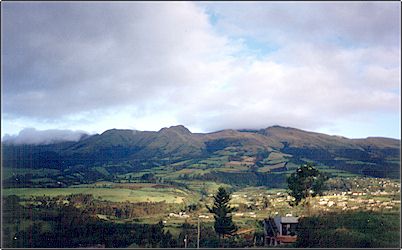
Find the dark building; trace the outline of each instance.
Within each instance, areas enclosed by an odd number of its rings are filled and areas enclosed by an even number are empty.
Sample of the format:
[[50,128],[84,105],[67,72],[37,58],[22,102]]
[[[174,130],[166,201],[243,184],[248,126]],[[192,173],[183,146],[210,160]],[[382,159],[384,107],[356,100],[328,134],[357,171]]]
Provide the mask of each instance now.
[[297,234],[296,229],[298,222],[298,217],[288,216],[284,217],[278,216],[277,217],[265,219],[264,222],[264,234],[265,238],[264,243],[266,245],[275,245],[280,244],[291,243],[295,242],[297,238]]

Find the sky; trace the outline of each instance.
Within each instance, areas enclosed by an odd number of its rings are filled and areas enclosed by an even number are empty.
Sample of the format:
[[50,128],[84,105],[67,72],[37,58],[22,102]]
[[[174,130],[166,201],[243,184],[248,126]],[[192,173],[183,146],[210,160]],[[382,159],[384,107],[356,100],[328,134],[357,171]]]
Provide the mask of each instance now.
[[81,133],[99,133],[112,128],[156,131],[164,127],[182,124],[194,132],[209,132],[225,129],[256,129],[279,125],[353,138],[364,138],[370,136],[382,136],[400,139],[401,113],[401,4],[397,2],[363,2],[8,2],[2,3],[1,14],[2,97],[1,128],[2,139],[16,137],[47,140],[52,137],[77,139]]

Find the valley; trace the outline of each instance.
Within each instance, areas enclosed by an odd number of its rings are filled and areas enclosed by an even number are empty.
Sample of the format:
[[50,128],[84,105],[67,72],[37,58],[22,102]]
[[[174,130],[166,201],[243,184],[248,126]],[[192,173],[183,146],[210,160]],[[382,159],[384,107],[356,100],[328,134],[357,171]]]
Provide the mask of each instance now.
[[0,249],[81,249],[114,248],[143,249],[152,248],[233,249],[348,248],[402,249],[401,232],[401,20],[401,5],[396,1],[243,1],[0,1],[1,29],[1,121],[1,216]]
[[[237,210],[232,214],[234,223],[238,226],[238,234],[227,241],[232,246],[263,246],[261,239],[261,222],[268,217],[287,216],[306,217],[305,206],[290,206],[286,179],[302,164],[311,163],[328,178],[323,195],[311,200],[310,213],[316,216],[325,216],[332,213],[346,214],[359,213],[376,216],[388,215],[399,217],[400,208],[399,157],[399,140],[383,138],[349,139],[276,126],[261,130],[230,130],[207,134],[193,134],[181,125],[154,132],[143,132],[124,130],[110,130],[100,135],[86,136],[77,142],[61,142],[45,145],[18,145],[3,143],[3,197],[12,208],[7,212],[13,220],[5,223],[5,235],[7,244],[14,246],[33,246],[23,236],[20,242],[17,235],[35,229],[40,238],[56,226],[56,221],[42,216],[46,214],[56,214],[67,209],[74,209],[66,214],[83,213],[66,221],[80,219],[84,214],[96,223],[125,227],[160,226],[162,237],[168,237],[167,246],[182,247],[183,237],[187,235],[190,246],[195,247],[196,235],[195,230],[200,220],[201,234],[206,243],[205,247],[216,247],[218,243],[213,231],[214,219],[205,206],[213,204],[213,196],[221,185],[231,193],[230,205]],[[144,242],[128,236],[121,241],[115,239],[113,244],[101,238],[88,244],[102,244],[107,247],[163,246],[158,243]],[[380,242],[377,246],[394,246],[392,242]],[[71,247],[83,246],[84,238]],[[18,214],[14,211],[16,207],[22,211]]]

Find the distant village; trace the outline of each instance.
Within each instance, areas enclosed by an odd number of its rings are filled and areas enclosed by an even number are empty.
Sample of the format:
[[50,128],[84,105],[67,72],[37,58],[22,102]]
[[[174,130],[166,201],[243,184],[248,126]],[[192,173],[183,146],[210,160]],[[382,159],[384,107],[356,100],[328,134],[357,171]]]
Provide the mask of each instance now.
[[[323,196],[317,196],[311,200],[311,207],[313,212],[321,212],[341,210],[344,211],[361,209],[366,210],[378,211],[382,210],[399,209],[400,205],[400,201],[399,197],[400,191],[400,183],[386,179],[376,178],[367,178],[353,177],[349,180],[352,184],[349,191],[337,190],[332,190],[325,192]],[[231,204],[238,209],[232,214],[234,218],[247,218],[264,219],[270,216],[298,216],[302,214],[303,210],[302,206],[292,207],[287,203],[293,199],[284,191],[272,193],[268,190],[261,189],[260,191],[256,190],[250,190],[250,192],[236,192],[231,195],[232,199]],[[178,218],[187,219],[192,218],[191,213],[187,213],[183,211],[178,213],[169,213],[168,218]],[[198,216],[205,220],[210,220],[214,219],[205,211],[202,211]],[[212,197],[213,193],[208,196]]]

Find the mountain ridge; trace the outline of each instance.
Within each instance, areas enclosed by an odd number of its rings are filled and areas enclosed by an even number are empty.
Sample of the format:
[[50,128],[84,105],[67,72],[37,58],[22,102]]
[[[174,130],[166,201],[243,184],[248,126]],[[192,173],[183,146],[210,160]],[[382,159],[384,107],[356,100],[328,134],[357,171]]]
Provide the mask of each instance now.
[[89,169],[97,169],[109,166],[120,166],[104,172],[110,171],[110,175],[119,173],[134,172],[161,166],[169,167],[173,162],[178,166],[169,171],[178,171],[182,168],[197,172],[200,167],[209,173],[204,175],[213,178],[220,175],[224,178],[230,178],[230,174],[256,174],[260,179],[270,178],[277,172],[286,174],[298,165],[310,162],[322,167],[336,169],[350,173],[378,177],[400,178],[400,140],[383,137],[371,137],[363,139],[351,139],[344,137],[329,135],[276,125],[258,130],[237,130],[229,129],[208,133],[193,133],[183,125],[178,125],[160,129],[159,131],[142,131],[126,129],[113,129],[107,130],[102,133],[83,137],[78,142],[66,142],[43,145],[15,145],[7,143],[2,143],[2,166],[8,168],[29,168],[33,169],[46,168],[58,169],[64,171],[78,169],[80,175],[86,178],[94,178],[87,173]]
[[[150,132],[148,133],[157,132],[170,131],[183,132],[188,134],[199,135],[204,135],[209,134],[237,132],[246,133],[258,133],[263,131],[267,131],[275,129],[284,129],[290,131],[299,131],[312,134],[330,136],[336,138],[346,139],[353,140],[378,139],[388,139],[398,141],[401,139],[396,138],[380,136],[370,136],[363,138],[350,138],[345,136],[339,135],[331,135],[319,132],[309,131],[287,126],[275,125],[260,129],[249,129],[245,128],[241,129],[226,129],[203,133],[199,132],[195,133],[191,132],[188,128],[183,125],[174,125],[169,127],[164,127],[157,131],[144,130],[144,131],[139,130],[135,129],[119,129],[115,128],[106,130],[101,133],[89,134],[85,133],[80,136],[79,141],[95,135],[102,135],[110,133],[114,131],[123,131],[135,133],[138,132]],[[19,141],[16,143],[14,139],[9,136],[5,139],[3,137],[2,144],[31,144],[42,145],[37,143],[22,143]],[[62,143],[70,140],[62,140],[58,139],[57,141],[46,142],[46,144]]]

